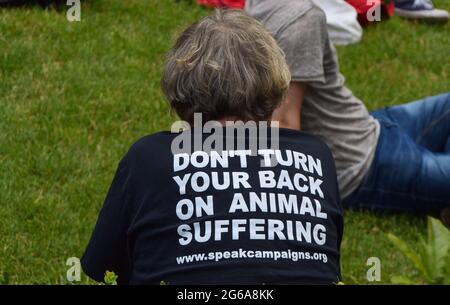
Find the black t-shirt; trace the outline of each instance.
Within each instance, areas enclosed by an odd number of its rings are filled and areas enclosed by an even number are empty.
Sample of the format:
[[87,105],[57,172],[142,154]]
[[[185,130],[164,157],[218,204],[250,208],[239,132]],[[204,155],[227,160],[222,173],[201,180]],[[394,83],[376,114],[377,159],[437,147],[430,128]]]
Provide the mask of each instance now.
[[[190,153],[173,151],[173,142],[181,134],[162,132],[144,137],[134,144],[120,163],[98,219],[90,241],[82,259],[82,266],[87,275],[102,282],[105,271],[114,271],[118,276],[118,284],[158,284],[162,281],[168,284],[224,284],[335,283],[340,280],[339,250],[343,229],[343,213],[341,208],[334,162],[329,148],[320,140],[309,134],[292,130],[270,128],[268,139],[273,131],[279,132],[279,146],[262,149],[219,149],[206,152],[193,148]],[[202,133],[200,143],[206,144],[208,134]],[[252,137],[247,135],[244,141],[249,148]],[[190,136],[194,143],[194,131]]]

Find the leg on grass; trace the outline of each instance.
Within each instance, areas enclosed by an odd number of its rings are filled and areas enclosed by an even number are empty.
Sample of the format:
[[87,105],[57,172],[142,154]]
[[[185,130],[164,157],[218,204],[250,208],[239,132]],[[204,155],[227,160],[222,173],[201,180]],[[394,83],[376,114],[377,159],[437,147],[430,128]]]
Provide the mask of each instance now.
[[450,206],[450,113],[450,94],[443,94],[407,104],[386,108],[373,113],[373,116],[379,120],[381,127],[380,136],[376,154],[371,169],[360,187],[356,190],[354,194],[344,200],[344,204],[350,207],[368,209],[380,211],[424,213],[435,213]]
[[450,93],[430,97],[417,101],[402,105],[390,107],[385,109],[386,113],[390,119],[400,126],[401,129],[408,134],[420,145],[433,152],[448,152],[450,133]]

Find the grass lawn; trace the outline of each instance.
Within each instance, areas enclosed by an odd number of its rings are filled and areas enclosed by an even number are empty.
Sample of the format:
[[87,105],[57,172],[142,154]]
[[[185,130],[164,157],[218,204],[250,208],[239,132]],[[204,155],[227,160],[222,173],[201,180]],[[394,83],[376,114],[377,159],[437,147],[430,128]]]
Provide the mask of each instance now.
[[[64,11],[44,10],[39,7],[0,9],[0,283],[65,283],[66,259],[73,256],[81,256],[119,160],[134,141],[144,135],[168,128],[173,120],[159,88],[159,81],[164,55],[176,33],[185,26],[209,12],[187,1],[94,0],[82,6],[81,22],[68,23]],[[339,48],[341,69],[354,93],[364,101],[370,110],[444,92],[450,91],[450,24],[439,26],[416,24],[394,18],[389,21],[366,29],[363,41],[357,45]],[[347,211],[345,233],[342,249],[343,282],[366,284],[367,259],[372,256],[379,257],[382,263],[382,283],[390,283],[390,276],[407,274],[419,283],[424,281],[409,262],[388,241],[386,234],[391,232],[408,242],[414,243],[419,233],[425,232],[425,218],[400,215],[392,216]],[[450,1],[434,0],[437,6],[450,10]],[[83,275],[82,282],[91,282]]]

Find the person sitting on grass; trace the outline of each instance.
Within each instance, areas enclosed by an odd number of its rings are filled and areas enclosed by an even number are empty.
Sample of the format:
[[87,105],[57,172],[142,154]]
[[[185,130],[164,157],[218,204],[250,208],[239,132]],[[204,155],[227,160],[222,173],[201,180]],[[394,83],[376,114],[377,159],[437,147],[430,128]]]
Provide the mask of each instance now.
[[285,120],[285,126],[310,132],[322,138],[329,146],[333,152],[337,168],[338,180],[344,207],[382,212],[404,212],[435,215],[440,215],[442,222],[450,229],[450,93],[425,98],[411,103],[386,108],[370,113],[363,104],[345,85],[345,80],[340,72],[336,51],[329,39],[324,11],[313,4],[311,0],[246,0],[245,10],[265,25],[266,29],[271,32],[285,54],[292,76],[288,100],[277,111]]
[[[310,134],[279,126],[275,122],[286,120],[272,113],[286,98],[291,77],[282,53],[275,41],[259,22],[241,11],[219,10],[187,28],[179,37],[167,57],[162,80],[162,88],[172,108],[192,128],[182,131],[157,133],[138,140],[120,162],[89,243],[81,260],[84,273],[101,282],[106,271],[114,271],[120,284],[259,284],[265,283],[318,284],[332,284],[340,281],[340,245],[343,233],[343,213],[340,202],[335,165],[331,152],[325,143]],[[214,146],[208,143],[214,135]],[[198,123],[199,115],[205,123]],[[193,148],[188,145],[197,142]]]

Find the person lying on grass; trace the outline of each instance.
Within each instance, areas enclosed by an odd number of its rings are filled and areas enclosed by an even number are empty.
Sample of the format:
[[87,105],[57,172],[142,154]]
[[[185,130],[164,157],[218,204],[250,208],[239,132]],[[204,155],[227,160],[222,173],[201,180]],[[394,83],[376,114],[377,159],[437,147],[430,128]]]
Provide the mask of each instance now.
[[344,207],[384,212],[405,212],[436,215],[440,215],[444,224],[450,227],[450,93],[425,98],[411,103],[386,108],[369,113],[362,101],[355,97],[345,85],[345,80],[339,70],[338,57],[328,35],[325,14],[309,0],[246,0],[245,10],[264,24],[267,30],[271,32],[285,54],[292,77],[287,101],[277,110],[285,120],[285,126],[310,132],[318,136],[326,142],[332,150],[336,163],[339,185]]
[[285,99],[291,78],[288,67],[276,42],[258,21],[240,11],[218,11],[188,27],[180,36],[168,54],[162,79],[162,88],[171,106],[190,129],[179,132],[161,132],[139,139],[121,160],[89,243],[81,261],[86,275],[101,282],[106,271],[114,271],[120,284],[259,284],[265,283],[330,284],[340,282],[340,247],[343,231],[343,214],[338,191],[336,171],[331,152],[325,143],[310,134],[276,125],[281,118],[271,114]]

